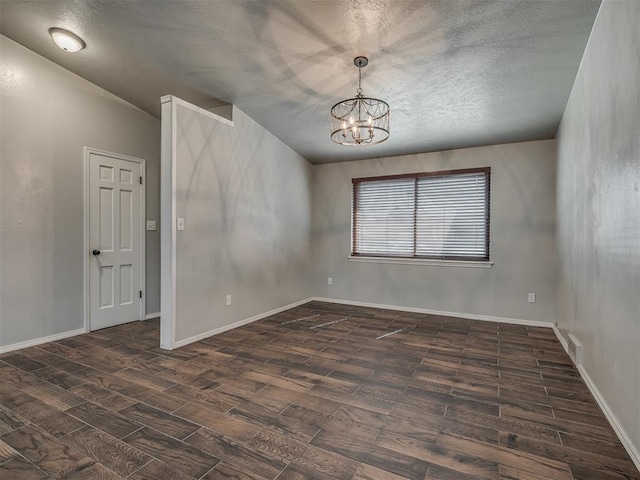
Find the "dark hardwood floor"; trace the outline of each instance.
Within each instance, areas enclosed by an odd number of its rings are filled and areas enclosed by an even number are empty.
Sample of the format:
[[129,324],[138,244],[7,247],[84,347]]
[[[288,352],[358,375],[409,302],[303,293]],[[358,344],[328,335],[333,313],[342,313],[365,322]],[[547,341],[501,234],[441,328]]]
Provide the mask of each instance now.
[[545,329],[313,302],[171,352],[159,349],[159,321],[138,322],[0,355],[0,478],[4,479],[205,479],[352,480],[437,479],[567,480],[640,479],[637,471],[551,330]]

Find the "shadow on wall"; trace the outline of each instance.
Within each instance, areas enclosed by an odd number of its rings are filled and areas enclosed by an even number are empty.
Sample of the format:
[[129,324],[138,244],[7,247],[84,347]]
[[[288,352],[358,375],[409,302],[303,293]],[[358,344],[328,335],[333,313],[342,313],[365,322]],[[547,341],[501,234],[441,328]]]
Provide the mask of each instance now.
[[[196,240],[192,247],[203,252],[210,250],[206,259],[213,269],[227,268],[235,281],[242,284],[271,284],[287,277],[287,272],[310,257],[306,217],[310,218],[310,196],[305,190],[308,180],[300,185],[300,175],[306,176],[308,168],[298,166],[295,173],[288,164],[286,172],[275,169],[273,161],[278,155],[273,136],[237,111],[234,116],[235,127],[231,128],[202,116],[192,116],[189,123],[179,124],[182,138],[193,140],[183,143],[187,154],[183,157],[190,163],[188,179],[183,194],[185,218],[203,218],[189,228],[194,229]],[[202,135],[201,143],[192,138],[191,133],[194,129]],[[214,280],[216,286],[221,286],[229,278],[219,277]]]
[[[419,308],[446,312],[545,322],[554,321],[555,273],[554,241],[555,223],[555,140],[493,146],[316,166],[313,181],[313,242],[315,290],[319,296],[362,302]],[[350,262],[351,234],[352,178],[482,167],[491,167],[491,252],[492,268],[473,268]],[[528,293],[536,293],[537,300],[534,305],[527,302]],[[326,285],[326,277],[333,277],[333,286]]]
[[[176,216],[185,218],[185,230],[176,232],[176,311],[177,323],[176,340],[180,341],[298,301],[311,296],[309,273],[311,253],[310,236],[311,220],[311,167],[306,161],[234,106],[233,127],[183,102],[176,105]],[[228,294],[235,300],[227,305]]]

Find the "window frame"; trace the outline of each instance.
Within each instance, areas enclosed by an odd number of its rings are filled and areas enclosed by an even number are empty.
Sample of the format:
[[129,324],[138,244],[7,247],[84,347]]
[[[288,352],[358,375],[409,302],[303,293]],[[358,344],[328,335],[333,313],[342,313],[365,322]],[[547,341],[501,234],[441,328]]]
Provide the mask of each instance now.
[[[447,265],[475,266],[492,265],[491,256],[491,167],[474,167],[476,168],[457,169],[390,175],[352,178],[351,232],[351,250],[349,259],[353,261],[375,262],[386,263]],[[469,174],[482,173],[486,175],[486,233],[485,237],[486,247],[486,256],[481,257],[441,256],[421,256],[415,255],[417,244],[417,209],[414,203],[414,255],[405,255],[356,253],[356,233],[357,229],[356,216],[358,205],[358,198],[356,194],[357,184],[369,181],[380,181],[412,178],[417,180],[422,177],[442,177]],[[417,187],[414,192],[417,203]]]

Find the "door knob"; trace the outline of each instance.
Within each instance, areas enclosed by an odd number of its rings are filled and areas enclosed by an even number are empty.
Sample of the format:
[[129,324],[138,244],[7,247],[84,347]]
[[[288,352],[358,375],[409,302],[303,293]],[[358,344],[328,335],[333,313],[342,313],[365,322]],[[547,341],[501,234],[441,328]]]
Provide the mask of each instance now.
[[101,251],[100,253],[100,250],[94,249],[92,252],[93,255],[96,256],[100,255]]

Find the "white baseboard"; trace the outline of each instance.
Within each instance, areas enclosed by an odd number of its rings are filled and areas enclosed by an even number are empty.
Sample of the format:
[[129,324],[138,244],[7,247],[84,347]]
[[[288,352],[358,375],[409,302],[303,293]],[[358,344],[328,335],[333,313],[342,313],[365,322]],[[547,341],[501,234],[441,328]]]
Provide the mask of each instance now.
[[214,329],[208,331],[182,340],[176,341],[174,344],[174,349],[193,343],[198,341],[248,324],[289,309],[310,302],[313,298],[310,297],[260,314]]
[[509,318],[454,312],[442,311],[419,308],[380,304],[371,303],[319,297],[313,297],[312,300],[333,303],[375,308],[408,312],[429,314],[443,316],[502,323],[537,327],[550,328],[554,326],[554,322],[548,322]]
[[70,337],[87,333],[83,327],[79,329],[58,334],[50,335],[48,336],[4,346],[0,346],[0,353],[4,353],[34,346],[41,344],[59,340]]
[[568,348],[568,344],[567,340],[563,337],[556,325],[554,325],[553,328],[555,334],[559,341],[562,345],[566,353],[569,354]]
[[633,443],[604,398],[587,372],[582,365],[578,365],[578,369],[583,379],[617,435],[636,467],[640,472],[640,452],[637,447]]
[[[640,452],[637,446],[633,444],[630,437],[626,432],[592,379],[584,367],[580,363],[576,366],[581,376],[616,434],[638,470],[640,471]],[[568,344],[558,329],[554,325],[554,331],[565,351],[569,356],[568,348]]]
[[149,313],[145,315],[144,320],[159,318],[161,314],[159,313],[161,312],[157,312],[153,313]]

